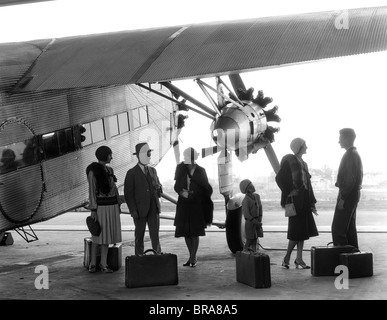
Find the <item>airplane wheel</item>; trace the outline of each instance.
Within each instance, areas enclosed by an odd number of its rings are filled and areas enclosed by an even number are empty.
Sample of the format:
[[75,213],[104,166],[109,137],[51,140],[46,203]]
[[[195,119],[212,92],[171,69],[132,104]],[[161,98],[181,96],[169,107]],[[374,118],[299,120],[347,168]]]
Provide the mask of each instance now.
[[242,207],[234,210],[228,210],[226,221],[226,234],[227,242],[228,246],[232,253],[236,253],[238,251],[242,251],[244,246],[245,240],[245,226],[244,219],[242,219]]

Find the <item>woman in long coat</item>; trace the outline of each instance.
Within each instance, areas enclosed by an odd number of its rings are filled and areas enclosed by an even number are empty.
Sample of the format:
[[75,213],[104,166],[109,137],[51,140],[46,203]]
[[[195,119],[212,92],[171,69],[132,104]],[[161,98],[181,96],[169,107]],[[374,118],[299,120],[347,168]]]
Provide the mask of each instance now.
[[297,268],[309,269],[310,267],[304,262],[302,257],[304,241],[319,234],[313,217],[313,213],[317,215],[316,202],[311,182],[311,176],[308,170],[307,164],[303,161],[302,157],[306,152],[307,148],[305,140],[300,138],[296,138],[292,141],[290,146],[294,154],[288,154],[281,159],[280,169],[276,177],[276,180],[282,192],[281,197],[281,206],[284,207],[287,202],[292,198],[296,211],[296,215],[288,218],[288,228],[287,237],[289,241],[288,245],[287,252],[282,263],[283,267],[288,269],[291,253],[297,244],[297,256],[294,262]]
[[175,175],[175,181],[174,190],[179,194],[176,209],[176,214],[174,222],[175,228],[175,237],[184,237],[190,255],[188,261],[183,266],[195,267],[197,263],[196,256],[199,244],[199,236],[205,236],[205,227],[212,222],[213,204],[211,200],[212,188],[208,181],[208,177],[204,168],[194,162],[198,158],[198,154],[193,148],[189,148],[184,151],[184,161],[177,165]]

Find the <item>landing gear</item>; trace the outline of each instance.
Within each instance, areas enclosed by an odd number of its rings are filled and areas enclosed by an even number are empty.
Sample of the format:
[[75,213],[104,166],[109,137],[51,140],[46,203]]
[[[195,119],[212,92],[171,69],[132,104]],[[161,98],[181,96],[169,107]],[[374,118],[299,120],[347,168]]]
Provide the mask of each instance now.
[[242,208],[240,207],[233,210],[227,210],[226,225],[226,235],[227,243],[229,248],[232,253],[236,253],[238,251],[242,251],[246,240],[245,235],[245,221],[242,216]]

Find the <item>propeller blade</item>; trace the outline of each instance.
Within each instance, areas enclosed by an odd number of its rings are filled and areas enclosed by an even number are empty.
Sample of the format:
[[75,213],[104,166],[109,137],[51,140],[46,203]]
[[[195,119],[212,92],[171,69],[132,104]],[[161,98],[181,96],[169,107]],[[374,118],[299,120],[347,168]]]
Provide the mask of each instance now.
[[253,100],[253,96],[254,88],[250,87],[251,88],[247,89],[246,88],[240,74],[232,74],[234,75],[229,75],[229,78],[237,97],[240,100],[250,101]]
[[241,89],[244,91],[246,91],[246,88],[242,79],[240,75],[241,74],[230,74],[229,77],[231,83],[236,94],[238,94],[238,90]]
[[264,149],[269,160],[269,161],[271,164],[275,173],[277,174],[279,170],[279,166],[280,167],[278,159],[274,150],[271,144],[269,143]]
[[[217,99],[218,105],[220,109],[223,109],[227,102],[224,97],[220,94],[217,94]],[[216,83],[217,91],[218,91],[223,94],[224,94],[223,85],[219,77],[216,77]]]

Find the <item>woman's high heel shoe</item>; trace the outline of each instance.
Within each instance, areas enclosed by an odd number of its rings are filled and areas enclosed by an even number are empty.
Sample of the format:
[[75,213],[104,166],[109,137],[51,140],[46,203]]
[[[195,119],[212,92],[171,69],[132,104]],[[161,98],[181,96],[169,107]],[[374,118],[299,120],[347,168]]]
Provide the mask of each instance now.
[[301,267],[299,268],[306,269],[310,269],[310,266],[306,265],[305,262],[299,263],[297,260],[297,258],[294,262],[296,266],[296,268]]
[[183,266],[188,267],[189,267],[191,263],[190,264],[190,260],[187,261],[187,262],[183,264]]
[[193,268],[197,266],[197,259],[195,259],[193,263],[190,264],[190,267]]
[[286,269],[289,269],[289,263],[285,263],[284,259],[282,262],[282,267]]
[[102,272],[103,271],[105,273],[113,273],[113,270],[112,270],[107,266],[104,267],[101,263],[99,266]]

